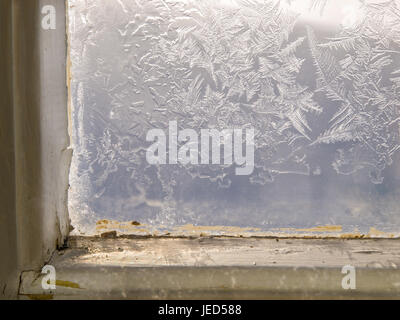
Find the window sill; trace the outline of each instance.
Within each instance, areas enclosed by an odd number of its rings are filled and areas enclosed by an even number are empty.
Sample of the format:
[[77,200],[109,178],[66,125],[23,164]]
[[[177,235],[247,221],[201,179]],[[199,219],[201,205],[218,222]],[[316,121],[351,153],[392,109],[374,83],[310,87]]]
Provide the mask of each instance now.
[[[33,271],[24,272],[21,277],[20,298],[43,299],[220,299],[329,299],[356,298],[400,298],[400,241],[392,239],[355,239],[351,240],[335,239],[296,239],[228,238],[120,238],[112,239],[74,237],[69,239],[69,248],[55,253],[49,263],[57,269],[57,290],[47,291],[42,289],[41,284],[43,275]],[[344,290],[341,284],[344,276],[341,272],[344,265],[353,265],[356,269],[356,290]]]

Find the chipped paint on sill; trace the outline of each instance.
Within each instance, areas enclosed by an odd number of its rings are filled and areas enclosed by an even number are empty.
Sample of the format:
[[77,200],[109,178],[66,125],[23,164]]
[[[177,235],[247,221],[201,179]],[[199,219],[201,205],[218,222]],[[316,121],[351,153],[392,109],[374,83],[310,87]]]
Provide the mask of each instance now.
[[[58,286],[70,288],[77,289],[82,289],[79,284],[74,282],[61,280],[56,280],[56,284],[55,282],[56,287]],[[49,281],[48,279],[47,284],[50,284],[50,280]]]
[[81,288],[79,284],[74,282],[61,280],[56,280],[56,286],[60,286],[69,288],[78,289],[84,289],[82,288]]
[[394,234],[382,231],[379,230],[373,227],[371,227],[369,232],[368,235],[369,237],[374,238],[396,238],[399,236]]
[[278,230],[285,231],[304,232],[341,232],[342,230],[342,226],[338,225],[327,225],[325,226],[318,226],[311,228],[281,228]]
[[90,236],[106,238],[127,237],[156,237],[180,238],[185,237],[189,238],[196,237],[233,237],[252,238],[256,237],[265,238],[291,238],[314,239],[325,239],[329,238],[346,239],[400,238],[400,234],[391,233],[379,230],[375,227],[370,227],[369,231],[361,232],[356,228],[353,230],[349,230],[340,225],[332,225],[318,226],[307,228],[279,228],[268,231],[262,230],[258,228],[230,226],[216,226],[196,225],[190,224],[169,228],[165,226],[156,227],[135,221],[129,221],[121,222],[114,220],[101,219],[96,222],[93,233],[89,234],[79,234],[75,231],[70,235],[79,236]]

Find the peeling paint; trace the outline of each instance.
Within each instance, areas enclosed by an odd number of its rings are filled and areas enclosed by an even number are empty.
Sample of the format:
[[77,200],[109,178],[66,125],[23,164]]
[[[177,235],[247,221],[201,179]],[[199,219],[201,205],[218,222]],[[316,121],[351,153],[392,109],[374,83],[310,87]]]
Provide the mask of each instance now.
[[379,230],[374,227],[371,227],[369,231],[368,236],[373,237],[391,238],[397,237],[392,233],[390,233],[384,232]]
[[273,229],[267,232],[258,228],[229,226],[215,226],[197,225],[189,224],[170,228],[163,226],[158,228],[141,223],[137,221],[131,221],[121,222],[113,220],[102,219],[96,222],[94,236],[100,236],[103,238],[128,237],[142,236],[151,237],[167,237],[171,238],[178,237],[237,237],[250,238],[254,237],[263,238],[287,238],[320,239],[332,238],[343,239],[359,239],[382,238],[399,238],[400,234],[387,233],[371,227],[368,232],[361,232],[356,228],[352,231],[346,230],[340,225],[330,225],[318,226],[307,228],[285,228]]
[[69,288],[80,289],[84,289],[82,288],[81,288],[79,284],[74,282],[61,280],[56,280],[56,286],[60,286]]
[[280,230],[284,231],[311,232],[341,232],[342,230],[342,226],[338,225],[327,225],[325,226],[318,226],[311,228],[281,228]]
[[[82,289],[79,284],[74,282],[61,280],[56,280],[56,286],[67,287],[67,288]],[[50,280],[49,281],[48,279],[47,284],[50,284]]]
[[260,231],[262,229],[256,228],[248,228],[229,226],[195,226],[192,224],[186,224],[188,225],[179,226],[173,229],[177,232],[182,234],[191,233],[199,233],[205,235],[209,232],[217,232],[223,234],[230,234],[230,235],[247,233]]

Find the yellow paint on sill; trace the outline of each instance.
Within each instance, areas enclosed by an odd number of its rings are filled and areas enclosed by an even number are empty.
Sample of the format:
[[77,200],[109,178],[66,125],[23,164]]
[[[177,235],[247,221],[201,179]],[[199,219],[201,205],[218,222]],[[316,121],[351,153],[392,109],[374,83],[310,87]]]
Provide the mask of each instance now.
[[278,230],[282,231],[286,231],[305,232],[342,232],[342,226],[338,225],[327,225],[325,226],[318,226],[310,228],[281,228]]
[[184,232],[195,233],[203,233],[203,234],[208,231],[209,232],[219,232],[223,233],[232,234],[251,232],[256,232],[261,230],[258,228],[245,228],[241,227],[225,226],[195,226],[192,224],[188,224],[186,225],[180,226],[175,228],[176,231],[186,233]]
[[[56,286],[66,287],[69,288],[78,289],[82,289],[79,284],[74,282],[61,280],[56,280]],[[50,284],[50,280],[48,280],[47,283]]]
[[71,281],[56,280],[56,286],[60,286],[65,287],[77,289],[82,289],[78,283],[70,282]]
[[268,231],[263,231],[259,228],[227,226],[198,226],[191,224],[181,226],[177,226],[171,229],[161,225],[157,228],[135,221],[131,221],[121,222],[113,220],[102,219],[97,221],[95,227],[98,235],[113,231],[117,232],[116,236],[123,236],[125,235],[159,237],[159,236],[176,237],[213,237],[218,236],[222,237],[226,236],[231,237],[265,237],[288,238],[317,239],[329,238],[346,239],[388,238],[395,238],[400,236],[380,231],[371,226],[369,233],[360,233],[357,228],[352,232],[342,233],[344,228],[340,225],[333,225],[317,226],[309,228],[279,228]]
[[381,231],[373,227],[371,227],[368,234],[369,237],[378,237],[389,238],[393,238],[396,236],[393,234]]

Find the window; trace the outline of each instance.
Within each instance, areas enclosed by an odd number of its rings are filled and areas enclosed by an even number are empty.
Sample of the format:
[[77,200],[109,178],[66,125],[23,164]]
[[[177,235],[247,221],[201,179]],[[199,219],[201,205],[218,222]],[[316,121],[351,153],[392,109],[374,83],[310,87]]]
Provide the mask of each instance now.
[[141,0],[135,1],[69,0],[69,32],[71,52],[72,131],[74,155],[70,179],[70,213],[76,234],[89,234],[115,229],[123,233],[152,234],[203,232],[210,234],[262,234],[299,232],[368,233],[372,227],[388,232],[398,231],[400,220],[398,203],[400,182],[399,159],[399,68],[400,64],[398,3],[364,4],[355,1],[328,2],[320,1],[183,1]]
[[[1,92],[5,99],[0,116],[1,175],[0,202],[5,205],[0,225],[0,250],[5,262],[0,264],[0,296],[36,299],[71,298],[346,298],[397,297],[399,290],[399,243],[399,228],[399,76],[399,1],[359,1],[185,0],[68,0],[5,0],[0,2]],[[68,116],[72,143],[69,147]],[[75,229],[69,234],[70,218]],[[74,153],[69,173],[72,148]]]

